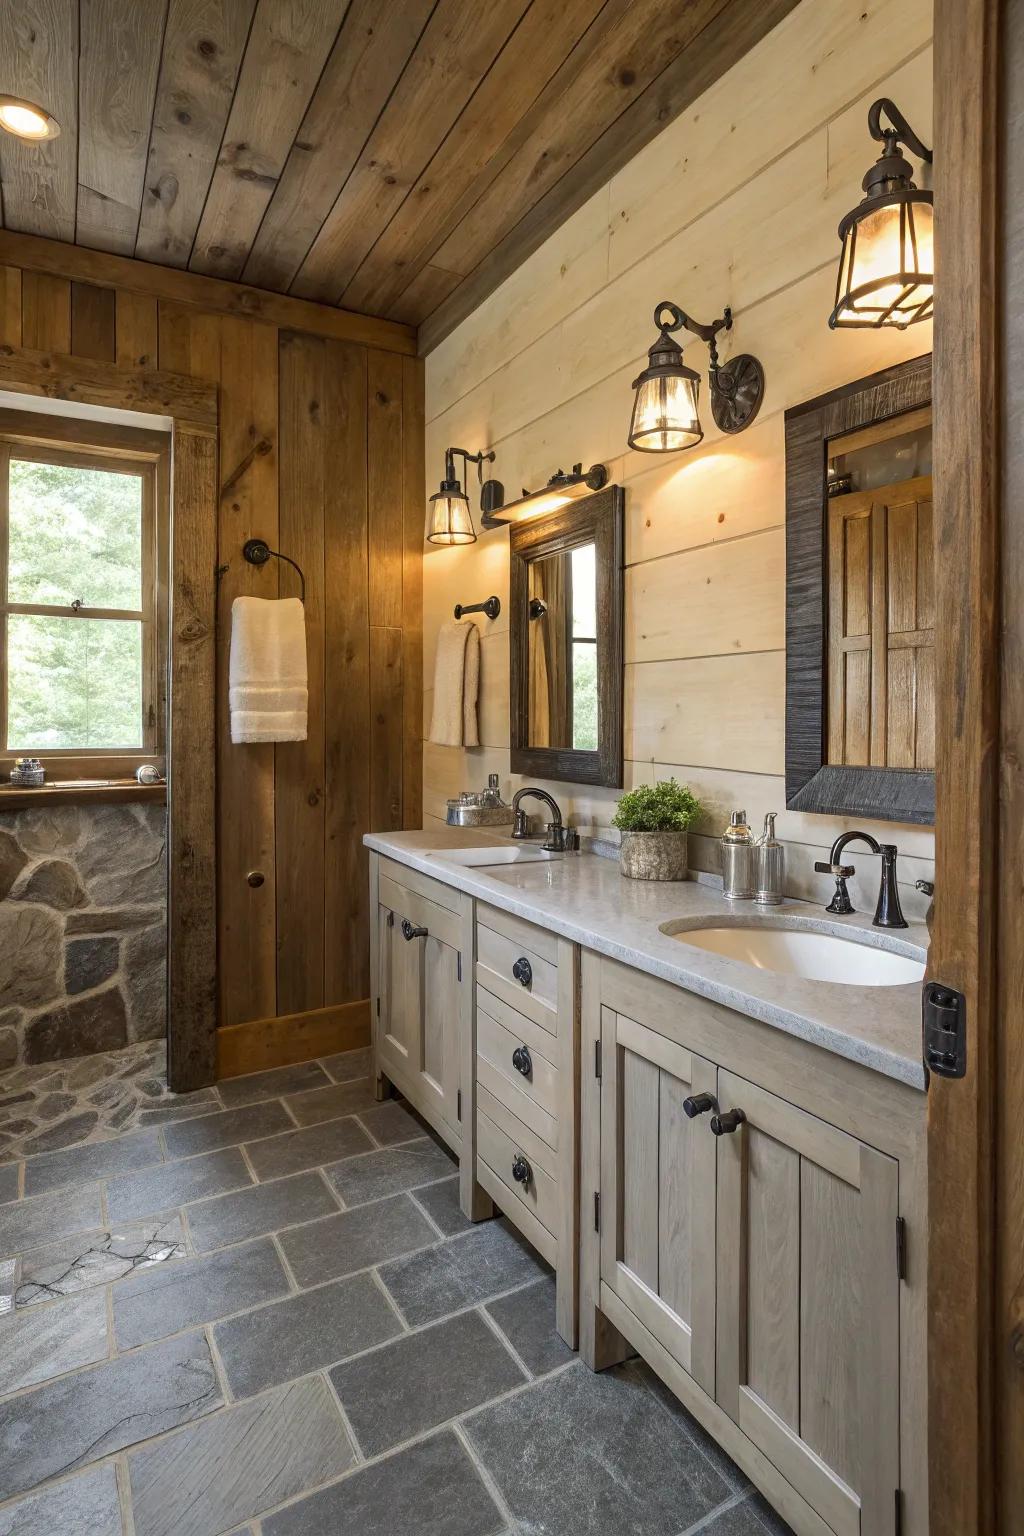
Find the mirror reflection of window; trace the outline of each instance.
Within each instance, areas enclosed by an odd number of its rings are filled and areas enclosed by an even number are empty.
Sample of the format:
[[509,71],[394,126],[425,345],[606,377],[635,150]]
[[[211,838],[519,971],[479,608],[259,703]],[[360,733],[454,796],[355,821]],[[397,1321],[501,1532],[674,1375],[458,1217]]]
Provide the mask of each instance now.
[[591,543],[530,562],[528,576],[529,622],[529,743],[530,747],[583,750],[598,750],[597,630],[596,611],[596,548]]

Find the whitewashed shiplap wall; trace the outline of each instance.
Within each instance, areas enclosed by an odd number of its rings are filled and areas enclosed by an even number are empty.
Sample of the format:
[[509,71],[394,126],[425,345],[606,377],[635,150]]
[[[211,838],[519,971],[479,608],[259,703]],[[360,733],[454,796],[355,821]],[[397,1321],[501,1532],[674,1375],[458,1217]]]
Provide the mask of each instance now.
[[[621,171],[426,359],[427,482],[440,480],[446,445],[495,448],[493,472],[511,491],[540,484],[558,467],[603,460],[627,490],[625,742],[627,785],[673,774],[689,783],[709,806],[703,833],[716,834],[731,807],[743,805],[753,820],[784,806],[784,410],[789,406],[931,348],[930,326],[883,334],[829,331],[840,217],[855,200],[874,150],[866,130],[867,107],[878,95],[891,95],[926,139],[931,123],[931,0],[804,0],[782,24]],[[732,305],[736,322],[722,352],[753,351],[764,363],[768,387],[758,422],[740,437],[723,438],[704,409],[705,441],[698,450],[661,459],[625,450],[632,383],[653,337],[652,311],[662,298],[673,298],[703,320]],[[493,770],[510,789],[508,743],[508,533],[495,530],[467,550],[428,550],[424,561],[426,723],[431,715],[435,635],[455,604],[499,594],[504,610],[495,623],[482,619],[481,749],[466,751],[424,746],[425,816],[443,817],[446,796],[483,783]],[[823,897],[831,884],[812,872],[813,861],[851,821],[783,812],[778,827],[790,846],[792,893]],[[906,909],[923,911],[912,881],[932,873],[930,829],[871,827],[901,845]],[[617,792],[548,785],[577,821],[607,824]],[[712,868],[715,844],[695,838],[695,862]],[[864,855],[862,907],[872,898],[877,875]],[[686,360],[705,373],[708,350],[695,340]]]

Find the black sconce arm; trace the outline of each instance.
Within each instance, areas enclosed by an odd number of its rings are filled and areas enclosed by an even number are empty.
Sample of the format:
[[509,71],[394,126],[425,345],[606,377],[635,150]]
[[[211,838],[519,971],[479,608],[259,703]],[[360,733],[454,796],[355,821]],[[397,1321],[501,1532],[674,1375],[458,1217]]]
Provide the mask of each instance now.
[[[876,141],[885,143],[887,139],[898,139],[909,148],[924,162],[931,164],[933,160],[933,151],[924,144],[911,127],[905,117],[891,99],[883,97],[875,101],[869,110],[868,118],[869,132]],[[883,112],[893,126],[887,129],[882,123]]]
[[482,480],[482,464],[495,460],[495,452],[472,452],[454,446],[446,449],[445,456],[445,477],[447,482],[452,482],[456,479],[454,465],[455,456],[461,456],[466,464],[471,462],[478,465],[478,472]]

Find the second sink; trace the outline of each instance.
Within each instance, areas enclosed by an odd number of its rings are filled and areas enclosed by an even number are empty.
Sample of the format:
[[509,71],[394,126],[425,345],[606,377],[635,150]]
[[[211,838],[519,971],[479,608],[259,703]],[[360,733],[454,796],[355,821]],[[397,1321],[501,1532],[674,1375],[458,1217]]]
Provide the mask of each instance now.
[[504,846],[442,850],[432,850],[429,855],[465,867],[477,867],[538,862],[546,862],[561,857],[536,846]]
[[759,969],[820,981],[859,986],[896,986],[922,981],[925,967],[920,960],[861,942],[821,932],[757,926],[728,926],[681,929],[675,922],[662,925],[660,930],[679,942]]

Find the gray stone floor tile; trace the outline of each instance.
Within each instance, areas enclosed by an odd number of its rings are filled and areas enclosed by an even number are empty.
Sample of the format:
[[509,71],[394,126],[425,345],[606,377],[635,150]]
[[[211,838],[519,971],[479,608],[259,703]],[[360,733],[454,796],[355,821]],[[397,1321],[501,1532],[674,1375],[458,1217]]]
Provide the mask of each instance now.
[[20,1163],[13,1162],[8,1164],[0,1165],[0,1205],[16,1200],[18,1196],[19,1174]]
[[151,1447],[139,1449],[128,1458],[136,1536],[206,1536],[222,1532],[348,1470],[354,1453],[324,1379],[316,1377],[287,1386],[250,1402],[235,1405]]
[[0,1536],[122,1536],[122,1524],[114,1465],[107,1463],[0,1509]]
[[337,1118],[374,1105],[376,1100],[369,1078],[361,1078],[324,1087],[286,1098],[285,1103],[299,1125],[306,1126]]
[[545,1273],[542,1263],[519,1235],[502,1220],[486,1222],[464,1236],[450,1238],[431,1248],[380,1267],[380,1276],[411,1326],[426,1324],[454,1311],[483,1302]]
[[9,1256],[56,1240],[66,1234],[98,1227],[102,1222],[99,1185],[93,1185],[17,1202],[0,1207],[0,1256]]
[[142,1127],[168,1124],[221,1112],[221,1105],[216,1102],[204,1102],[197,1104],[168,1104],[138,1111],[137,1122]]
[[384,1295],[369,1274],[362,1274],[292,1296],[216,1326],[215,1341],[234,1396],[245,1397],[334,1363],[389,1339],[400,1333],[400,1324]]
[[176,1123],[165,1128],[164,1135],[169,1158],[185,1158],[196,1154],[243,1143],[294,1128],[294,1123],[280,1103],[274,1101],[241,1107]]
[[412,1198],[426,1210],[432,1220],[446,1236],[469,1230],[476,1224],[463,1214],[460,1204],[460,1180],[457,1176],[417,1189]]
[[205,1252],[302,1222],[311,1221],[337,1211],[337,1204],[317,1172],[306,1172],[289,1178],[255,1186],[187,1207],[187,1220],[194,1245],[199,1252]]
[[[733,1504],[712,1516],[707,1523],[699,1527],[699,1536],[766,1536],[766,1528],[757,1517],[752,1501],[745,1498],[741,1502]],[[776,1528],[780,1534],[785,1532],[792,1536],[788,1526],[780,1525]]]
[[171,1216],[144,1226],[80,1234],[23,1255],[16,1300],[18,1308],[31,1306],[123,1279],[130,1274],[183,1258],[185,1251],[181,1217]]
[[383,1146],[395,1145],[422,1137],[425,1132],[424,1126],[403,1103],[393,1100],[359,1112],[359,1119],[378,1143]]
[[444,1178],[452,1173],[452,1160],[429,1138],[424,1137],[419,1140],[335,1164],[325,1170],[330,1181],[348,1206],[358,1205]]
[[638,1360],[635,1364],[635,1369],[666,1409],[680,1425],[688,1436],[717,1470],[733,1493],[750,1487],[749,1479],[731,1458],[675,1396],[646,1363]]
[[464,1422],[470,1439],[514,1515],[525,1529],[549,1536],[617,1536],[626,1531],[644,1532],[644,1536],[675,1536],[727,1499],[730,1489],[675,1422],[661,1408],[640,1376],[628,1365],[597,1375],[578,1363],[508,1399],[471,1414]]
[[222,1401],[208,1344],[203,1334],[195,1333],[161,1343],[35,1388],[0,1404],[0,1486],[7,1496],[28,1491],[38,1484],[213,1411]]
[[238,1148],[230,1148],[166,1164],[108,1181],[106,1191],[109,1220],[121,1223],[160,1213],[193,1202],[251,1185],[254,1181]]
[[114,1330],[119,1348],[126,1349],[266,1303],[289,1292],[288,1280],[272,1240],[265,1238],[252,1243],[227,1249],[208,1257],[185,1260],[158,1273],[144,1272],[118,1286],[113,1293]]
[[281,1244],[298,1285],[307,1287],[384,1262],[436,1242],[436,1233],[407,1195],[403,1194],[298,1227],[280,1235]]
[[759,1525],[755,1536],[762,1536],[762,1530],[769,1536],[795,1536],[791,1528],[783,1519],[768,1503],[761,1494],[754,1492],[749,1500],[748,1506],[756,1518]]
[[344,1082],[362,1078],[369,1078],[371,1069],[370,1049],[364,1048],[345,1052],[321,1059],[321,1064],[334,1082]]
[[575,1353],[562,1339],[555,1328],[555,1281],[553,1276],[547,1276],[506,1297],[489,1303],[486,1310],[502,1330],[533,1376],[542,1376],[571,1360]]
[[106,1296],[103,1291],[94,1291],[74,1298],[19,1312],[4,1323],[0,1335],[0,1396],[10,1393],[107,1358],[108,1344]]
[[225,1107],[230,1108],[280,1098],[286,1095],[329,1085],[332,1080],[317,1062],[310,1061],[262,1072],[218,1081],[218,1090]]
[[462,1536],[498,1536],[505,1528],[504,1521],[467,1453],[452,1431],[445,1431],[347,1477],[262,1521],[263,1536],[355,1536]]
[[63,1151],[42,1154],[26,1159],[25,1194],[31,1196],[64,1187],[124,1173],[163,1161],[164,1156],[158,1132],[152,1128],[100,1142],[69,1148]]
[[386,1346],[335,1367],[329,1374],[364,1456],[370,1458],[519,1386],[528,1379],[478,1312],[474,1310],[399,1339]]
[[246,1153],[260,1180],[273,1179],[334,1162],[339,1159],[373,1149],[373,1143],[354,1117],[347,1117],[255,1142],[246,1147]]

